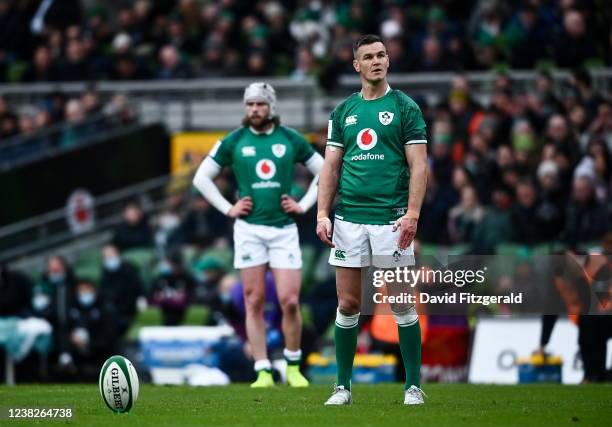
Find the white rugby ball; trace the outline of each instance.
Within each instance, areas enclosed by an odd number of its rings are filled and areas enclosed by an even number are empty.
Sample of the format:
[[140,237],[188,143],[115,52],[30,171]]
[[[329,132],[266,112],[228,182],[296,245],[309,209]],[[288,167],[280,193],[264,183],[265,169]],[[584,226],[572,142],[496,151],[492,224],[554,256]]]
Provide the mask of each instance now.
[[139,383],[137,374],[135,368],[126,357],[115,355],[106,360],[102,367],[99,378],[99,387],[101,395],[107,407],[114,412],[120,413],[129,412],[132,408],[138,397],[139,391]]

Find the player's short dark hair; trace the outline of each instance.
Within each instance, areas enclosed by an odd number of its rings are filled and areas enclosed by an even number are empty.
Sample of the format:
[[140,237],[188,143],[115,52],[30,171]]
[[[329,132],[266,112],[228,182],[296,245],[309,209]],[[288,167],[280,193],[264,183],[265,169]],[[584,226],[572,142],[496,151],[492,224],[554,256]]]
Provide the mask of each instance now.
[[387,48],[383,40],[380,36],[372,34],[368,34],[362,36],[354,42],[352,47],[354,58],[356,58],[359,47],[376,43],[380,42]]

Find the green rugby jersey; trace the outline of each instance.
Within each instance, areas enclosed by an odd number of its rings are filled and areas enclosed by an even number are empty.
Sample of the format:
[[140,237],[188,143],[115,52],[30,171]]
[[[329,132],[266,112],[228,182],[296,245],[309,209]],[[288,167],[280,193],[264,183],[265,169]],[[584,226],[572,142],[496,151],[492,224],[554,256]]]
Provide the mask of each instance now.
[[242,219],[252,224],[276,226],[283,226],[294,222],[292,218],[284,212],[281,206],[281,194],[290,194],[294,176],[294,164],[298,162],[306,162],[315,152],[306,139],[293,129],[282,126],[275,126],[270,132],[258,134],[246,127],[239,128],[227,135],[214,146],[210,153],[210,157],[222,167],[229,166],[233,169],[239,188],[239,197],[251,196],[253,203],[253,209],[250,214]]
[[339,186],[339,200],[336,210],[336,217],[351,222],[363,224],[390,224],[406,212],[408,198],[409,172],[404,149],[406,144],[419,144],[426,143],[426,126],[419,108],[412,99],[399,90],[393,90],[389,88],[384,96],[373,100],[364,100],[359,93],[354,93],[335,108],[331,115],[328,126],[327,145],[343,148],[343,161]]

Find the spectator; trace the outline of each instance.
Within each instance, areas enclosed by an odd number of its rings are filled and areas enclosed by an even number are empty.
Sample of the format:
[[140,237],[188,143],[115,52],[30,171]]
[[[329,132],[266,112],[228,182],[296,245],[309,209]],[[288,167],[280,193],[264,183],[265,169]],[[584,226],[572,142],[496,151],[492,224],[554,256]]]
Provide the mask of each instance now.
[[151,304],[161,307],[163,323],[166,326],[176,326],[182,324],[187,310],[192,301],[195,289],[195,281],[191,275],[185,271],[183,264],[182,257],[179,252],[175,252],[161,259],[159,266],[159,274],[152,284],[151,297]]
[[83,43],[80,39],[73,39],[68,42],[66,50],[66,58],[60,66],[59,74],[59,78],[64,81],[87,81],[96,77],[92,72],[90,64],[87,58]]
[[[259,50],[254,50],[248,54],[246,61],[246,65],[247,73],[251,76],[256,77],[260,77],[268,75],[268,69],[269,65],[267,61],[266,57],[263,51]],[[301,67],[305,67],[306,72],[312,65],[312,59],[309,52],[303,51],[303,58],[298,58],[298,62],[302,61],[300,65]]]
[[204,198],[199,195],[195,195],[190,203],[189,208],[185,216],[182,220],[176,232],[172,234],[169,241],[170,245],[185,244],[189,244],[196,245],[202,248],[212,245],[218,239],[228,235],[227,221],[224,215],[220,214],[216,209],[211,208],[210,204]]
[[538,203],[536,190],[533,184],[529,180],[519,182],[515,190],[516,200],[512,210],[512,220],[513,240],[518,243],[530,245],[536,244],[541,241],[541,230],[537,215],[537,207]]
[[80,99],[83,110],[85,115],[91,115],[100,113],[102,109],[99,94],[94,87],[91,87],[81,94]]
[[120,54],[114,56],[112,65],[111,76],[114,80],[123,81],[144,80],[148,78],[148,75],[137,59],[130,53],[126,53]]
[[453,163],[451,158],[452,136],[452,123],[446,119],[439,119],[434,122],[432,134],[433,135],[432,158],[432,170],[435,175],[437,183],[444,186],[450,185],[451,177],[453,170]]
[[133,201],[127,203],[123,210],[123,222],[115,229],[112,243],[117,249],[121,251],[132,248],[143,247],[151,247],[153,243],[153,235],[147,219],[138,203]]
[[588,157],[592,159],[593,165],[593,175],[595,186],[595,193],[597,200],[603,203],[609,200],[612,193],[612,156],[604,140],[600,139],[594,139],[589,145],[587,149]]
[[81,101],[81,100],[75,98],[68,101],[65,106],[66,127],[62,133],[60,141],[60,147],[65,148],[70,148],[77,145],[86,137],[90,134],[88,126],[83,123],[85,119],[85,110]]
[[579,176],[573,181],[572,195],[567,210],[567,215],[564,228],[562,234],[562,240],[572,248],[576,248],[580,244],[585,243],[589,243],[597,241],[605,231],[608,223],[607,213],[604,206],[597,202],[594,192],[594,186],[592,180],[586,176]]
[[588,113],[588,119],[590,120],[597,115],[598,106],[600,105],[603,100],[592,88],[592,81],[590,73],[583,68],[576,68],[572,70],[570,83],[574,87],[578,94],[580,104],[586,108]]
[[558,66],[568,68],[582,66],[586,60],[598,57],[597,49],[597,45],[589,29],[587,28],[583,14],[576,10],[568,10],[563,17],[563,28],[557,38],[555,46],[555,58]]
[[567,120],[562,114],[555,114],[549,119],[546,133],[547,139],[547,143],[552,145],[556,154],[559,154],[556,160],[562,175],[563,185],[569,187],[568,179],[571,179],[571,172],[580,158],[580,148],[578,143],[571,131],[568,125]]
[[4,264],[0,262],[0,296],[0,317],[5,316],[12,316],[25,317],[29,311],[32,298],[32,285],[28,277],[16,271],[12,271]]
[[462,188],[461,193],[461,199],[459,204],[451,209],[449,213],[448,233],[450,237],[451,243],[472,243],[475,237],[475,231],[485,215],[485,211],[479,202],[476,191],[473,186],[467,186]]
[[102,247],[102,276],[100,284],[100,293],[103,300],[112,307],[112,314],[114,321],[114,328],[117,338],[123,337],[135,320],[137,307],[137,300],[139,296],[144,294],[143,284],[140,278],[139,273],[134,265],[122,259],[118,250],[115,246],[109,244]]
[[181,61],[179,52],[173,45],[167,45],[162,47],[159,53],[159,59],[160,69],[157,74],[156,78],[164,80],[171,79],[184,79],[192,77],[192,73],[189,66]]
[[418,237],[424,241],[433,243],[444,244],[449,244],[449,237],[447,233],[448,227],[448,212],[457,202],[458,198],[455,190],[449,186],[440,185],[437,181],[434,173],[430,169],[427,184],[427,189],[423,203],[423,211],[429,214],[422,217],[419,224]]
[[566,200],[563,190],[560,185],[559,180],[559,170],[556,164],[553,160],[545,160],[538,165],[537,176],[539,186],[540,202],[537,208],[536,216],[537,216],[540,228],[540,232],[543,240],[550,241],[557,239],[564,225],[564,211]]
[[585,136],[589,140],[599,139],[604,140],[608,148],[608,151],[612,151],[612,102],[609,100],[600,103],[597,110],[597,115],[588,128]]
[[75,290],[75,305],[69,310],[69,315],[66,341],[69,342],[69,347],[63,356],[66,360],[70,359],[77,369],[77,373],[79,381],[92,381],[98,377],[100,367],[106,359],[116,352],[115,346],[116,342],[116,333],[113,329],[115,319],[107,309],[107,306],[98,293],[97,288],[91,280],[82,279],[77,282]]
[[62,371],[72,371],[75,363],[69,353],[70,344],[68,340],[69,322],[69,313],[75,302],[76,281],[68,263],[61,256],[51,256],[47,261],[45,271],[40,282],[35,287],[33,294],[33,314],[47,319],[53,325],[54,352],[52,356],[57,362],[56,366]]
[[511,191],[506,187],[502,185],[498,185],[492,192],[492,198],[493,206],[488,210],[480,224],[475,231],[473,250],[474,254],[487,255],[494,254],[498,244],[510,241],[512,237],[512,225],[511,212],[512,200]]
[[444,71],[450,69],[450,66],[447,61],[447,58],[442,49],[442,47],[438,38],[430,36],[423,40],[422,51],[419,56],[419,62],[416,68],[423,71]]
[[543,23],[537,6],[524,1],[504,29],[504,36],[508,44],[511,62],[512,67],[518,69],[533,69],[539,60],[546,59],[550,56],[550,49],[549,42],[551,35],[549,26]]
[[5,139],[18,134],[18,120],[17,116],[10,108],[5,98],[0,95],[0,139]]
[[59,80],[60,76],[56,66],[52,61],[51,53],[48,47],[43,45],[38,47],[35,51],[32,61],[22,76],[22,82],[38,82],[55,81]]

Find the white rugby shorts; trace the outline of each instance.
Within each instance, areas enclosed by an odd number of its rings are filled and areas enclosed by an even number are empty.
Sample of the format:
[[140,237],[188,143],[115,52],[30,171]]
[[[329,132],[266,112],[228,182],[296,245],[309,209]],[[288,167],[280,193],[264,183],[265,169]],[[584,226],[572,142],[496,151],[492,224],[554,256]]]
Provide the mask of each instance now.
[[415,265],[413,243],[403,251],[398,250],[397,243],[400,235],[399,230],[393,232],[393,225],[377,225],[353,223],[335,218],[332,238],[335,248],[331,248],[329,259],[331,265],[343,267],[368,267],[372,265],[379,268],[390,268],[411,266]]
[[252,267],[269,263],[270,268],[297,269],[302,269],[302,260],[297,226],[292,224],[281,227],[251,224],[241,219],[237,219],[234,226],[234,268],[239,269]]

